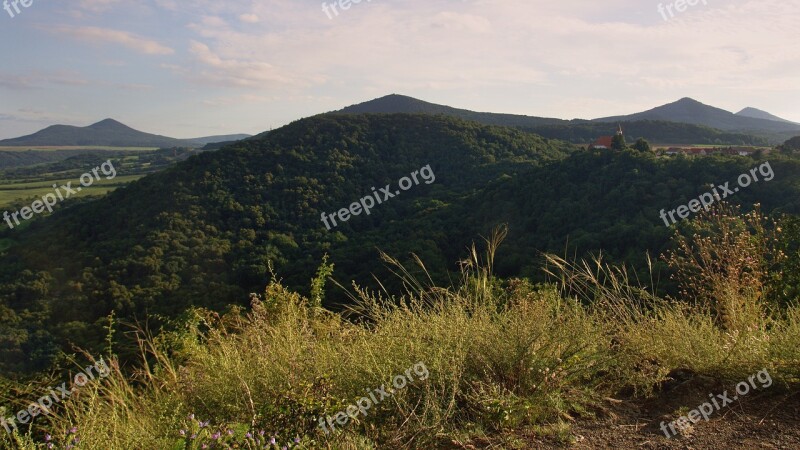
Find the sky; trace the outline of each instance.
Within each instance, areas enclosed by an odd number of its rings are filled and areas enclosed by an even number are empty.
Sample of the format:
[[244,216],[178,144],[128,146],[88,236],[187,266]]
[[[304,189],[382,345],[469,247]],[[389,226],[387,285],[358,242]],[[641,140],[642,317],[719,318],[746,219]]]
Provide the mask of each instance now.
[[256,134],[305,117],[395,93],[466,109],[568,119],[601,117],[642,111],[686,97],[735,112],[749,105],[800,123],[800,0],[692,0],[693,7],[680,0],[363,0],[344,9],[332,0],[21,0],[18,14],[11,0],[6,0],[9,10],[0,9],[0,139],[25,135],[56,123],[84,126],[110,117],[143,131],[181,138],[234,133]]

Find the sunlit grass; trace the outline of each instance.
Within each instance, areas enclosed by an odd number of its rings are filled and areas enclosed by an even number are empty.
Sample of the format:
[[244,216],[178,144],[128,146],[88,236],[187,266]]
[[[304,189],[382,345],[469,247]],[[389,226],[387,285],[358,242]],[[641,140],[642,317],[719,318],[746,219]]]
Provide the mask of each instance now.
[[[671,370],[681,368],[726,381],[737,381],[766,367],[778,386],[796,383],[800,374],[800,308],[771,309],[747,294],[740,299],[754,304],[741,310],[735,321],[721,322],[708,307],[731,292],[705,292],[705,302],[659,298],[621,267],[606,265],[599,259],[572,262],[548,255],[548,270],[556,283],[535,286],[524,280],[500,281],[492,275],[494,252],[505,234],[502,230],[487,240],[485,256],[473,249],[456,284],[440,287],[408,275],[412,272],[387,255],[384,259],[404,281],[407,291],[392,296],[351,287],[354,305],[347,315],[334,314],[317,306],[328,270],[324,266],[312,283],[315,301],[289,291],[275,279],[261,295],[254,295],[249,311],[237,309],[223,316],[203,310],[189,310],[170,332],[154,337],[139,330],[142,357],[138,370],[122,372],[115,364],[113,374],[41,423],[61,443],[75,437],[67,431],[76,426],[84,449],[126,449],[130,448],[191,449],[225,438],[243,448],[328,448],[333,449],[438,448],[476,438],[529,433],[568,444],[572,422],[577,416],[591,419],[607,399],[628,390],[641,398],[650,396]],[[329,436],[318,428],[318,418],[335,414],[419,361],[426,364],[430,377],[410,384]],[[38,429],[9,448],[32,449],[44,433]],[[263,447],[253,443],[261,431],[276,438],[277,446]],[[748,293],[749,274],[729,283]],[[735,245],[727,238],[705,242],[706,247]],[[188,439],[180,430],[200,430],[197,439]]]

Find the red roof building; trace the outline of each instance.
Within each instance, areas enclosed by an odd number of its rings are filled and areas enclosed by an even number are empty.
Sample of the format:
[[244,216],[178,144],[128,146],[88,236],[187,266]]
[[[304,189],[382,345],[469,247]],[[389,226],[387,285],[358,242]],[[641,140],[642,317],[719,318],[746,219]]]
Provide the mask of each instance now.
[[612,145],[613,140],[613,136],[601,136],[593,142],[590,146],[590,148],[599,149],[610,149]]
[[[588,149],[611,149],[613,142],[613,136],[601,136],[593,142],[593,143],[589,145]],[[623,135],[623,131],[620,124],[616,133],[619,137]]]

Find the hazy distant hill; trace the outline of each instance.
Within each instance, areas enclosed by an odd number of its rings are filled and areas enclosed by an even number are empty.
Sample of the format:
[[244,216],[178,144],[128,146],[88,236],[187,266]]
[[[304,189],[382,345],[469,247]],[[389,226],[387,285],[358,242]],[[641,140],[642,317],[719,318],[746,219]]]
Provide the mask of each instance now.
[[800,127],[800,123],[793,122],[776,116],[765,111],[755,108],[747,107],[735,114],[739,116],[770,120],[792,124]]
[[691,98],[684,98],[675,102],[654,108],[650,110],[634,114],[595,119],[594,122],[608,122],[650,120],[659,120],[686,123],[711,127],[726,131],[767,133],[784,132],[800,132],[800,125],[796,124],[734,114],[725,110],[704,104]]
[[124,147],[193,147],[197,145],[189,141],[141,132],[112,119],[106,119],[86,127],[80,127],[65,125],[53,125],[30,135],[0,141],[0,146],[101,146]]

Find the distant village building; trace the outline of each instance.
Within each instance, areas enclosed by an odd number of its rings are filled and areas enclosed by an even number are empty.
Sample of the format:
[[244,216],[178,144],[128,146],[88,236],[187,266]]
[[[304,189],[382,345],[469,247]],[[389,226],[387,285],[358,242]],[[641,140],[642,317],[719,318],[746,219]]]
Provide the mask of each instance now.
[[610,149],[612,145],[613,137],[611,136],[601,136],[595,140],[591,145],[590,143],[589,149]]
[[[614,136],[601,136],[596,139],[593,143],[589,145],[588,150],[596,149],[611,149],[613,141]],[[619,136],[623,135],[623,131],[620,124],[616,135]]]

